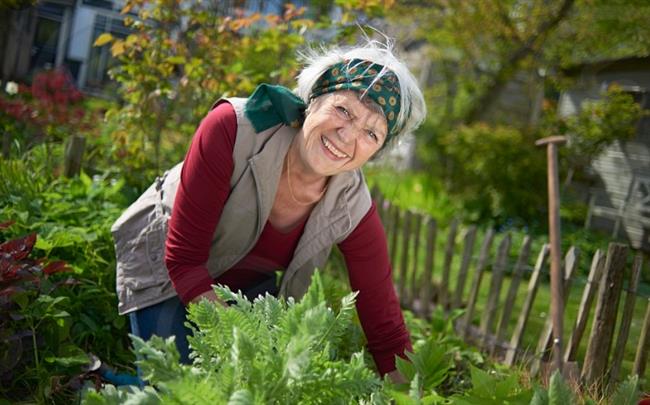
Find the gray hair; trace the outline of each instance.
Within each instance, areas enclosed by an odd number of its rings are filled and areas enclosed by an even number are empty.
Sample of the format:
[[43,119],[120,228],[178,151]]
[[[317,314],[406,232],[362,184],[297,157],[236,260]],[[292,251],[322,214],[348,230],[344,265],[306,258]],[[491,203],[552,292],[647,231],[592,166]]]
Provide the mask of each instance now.
[[353,47],[340,47],[315,49],[310,48],[300,53],[300,58],[305,66],[297,77],[298,86],[294,91],[305,103],[309,104],[313,87],[319,78],[333,65],[348,60],[359,59],[366,60],[386,67],[378,75],[378,79],[390,70],[396,75],[399,82],[401,93],[401,108],[396,120],[396,125],[399,131],[393,139],[399,139],[404,134],[414,131],[422,122],[426,115],[426,105],[421,91],[415,78],[404,63],[399,60],[393,53],[393,42],[387,39],[385,43],[374,40],[368,40],[366,44]]

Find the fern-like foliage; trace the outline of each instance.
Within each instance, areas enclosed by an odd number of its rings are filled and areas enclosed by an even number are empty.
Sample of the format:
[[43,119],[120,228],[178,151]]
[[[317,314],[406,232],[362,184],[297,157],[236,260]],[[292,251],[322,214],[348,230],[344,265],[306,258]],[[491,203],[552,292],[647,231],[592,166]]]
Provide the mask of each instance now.
[[228,307],[206,301],[191,305],[189,309],[188,324],[193,330],[193,336],[188,337],[192,351],[193,366],[179,365],[178,356],[173,339],[152,338],[148,343],[133,336],[134,346],[140,358],[139,364],[144,377],[151,386],[143,390],[118,391],[108,388],[99,393],[89,392],[84,403],[95,404],[129,403],[134,404],[155,403],[188,404],[347,404],[368,399],[381,388],[381,382],[366,363],[363,352],[354,353],[347,358],[339,358],[340,346],[353,323],[355,294],[348,294],[341,299],[336,312],[326,305],[322,280],[318,272],[314,276],[310,289],[301,301],[279,299],[269,295],[250,302],[240,293],[234,293],[224,287],[214,289],[221,299],[236,303]]
[[639,397],[639,384],[637,375],[631,375],[623,382],[619,385],[613,395],[609,399],[608,403],[612,405],[636,405]]

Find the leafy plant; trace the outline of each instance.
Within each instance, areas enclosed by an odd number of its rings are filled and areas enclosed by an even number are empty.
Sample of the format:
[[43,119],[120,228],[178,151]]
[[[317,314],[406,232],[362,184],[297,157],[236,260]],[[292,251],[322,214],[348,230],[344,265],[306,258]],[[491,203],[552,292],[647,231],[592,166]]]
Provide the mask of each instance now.
[[630,375],[627,379],[618,385],[616,389],[612,395],[609,399],[608,403],[612,405],[635,405],[639,399],[639,377],[636,375]]
[[341,338],[352,318],[355,294],[350,294],[341,299],[339,312],[334,312],[325,305],[322,281],[317,273],[306,296],[297,304],[291,297],[288,301],[270,296],[260,297],[251,303],[241,294],[234,294],[228,288],[218,287],[215,290],[221,299],[235,303],[228,308],[205,300],[189,307],[189,319],[195,335],[190,338],[194,365],[178,365],[178,355],[172,339],[153,338],[148,342],[132,337],[137,352],[142,359],[138,362],[144,377],[157,391],[135,389],[123,395],[112,390],[88,393],[84,403],[112,403],[117,395],[136,403],[192,402],[191,398],[200,398],[201,402],[218,403],[232,402],[252,403],[348,403],[353,398],[367,397],[380,386],[380,381],[366,365],[362,353],[358,352],[347,358],[339,357]]
[[[0,379],[2,383],[2,395],[8,395],[13,388],[20,392],[34,390],[40,400],[55,394],[44,377],[48,374],[66,374],[72,369],[88,362],[88,358],[80,348],[73,343],[70,337],[70,314],[64,310],[68,298],[59,294],[61,287],[69,287],[76,282],[70,278],[57,278],[55,274],[72,270],[62,261],[50,261],[43,258],[37,259],[29,258],[37,240],[36,234],[32,233],[25,236],[0,243],[0,344],[2,356],[0,363]],[[7,229],[14,221],[0,224],[0,229]]]
[[458,394],[451,397],[453,405],[474,405],[479,404],[486,405],[491,404],[498,405],[506,403],[515,405],[516,404],[528,405],[533,397],[533,391],[521,386],[518,381],[518,375],[514,373],[504,376],[500,376],[495,373],[491,373],[472,366],[471,371],[472,388],[463,394]]
[[632,96],[624,91],[617,85],[613,84],[602,95],[601,99],[585,101],[577,114],[556,121],[556,132],[566,134],[569,140],[567,150],[563,154],[568,163],[567,177],[564,182],[566,186],[570,183],[576,171],[583,169],[608,146],[618,140],[623,141],[631,139],[635,136],[638,122],[644,114],[642,106],[635,102]]
[[20,319],[10,318],[8,330],[43,330],[47,338],[42,334],[37,343],[43,354],[38,356],[38,362],[26,362],[19,378],[11,378],[12,384],[2,384],[2,394],[17,400],[26,397],[42,398],[49,392],[67,391],[66,381],[79,373],[81,360],[89,361],[85,353],[93,352],[101,359],[119,367],[128,367],[132,360],[128,345],[126,318],[117,314],[117,301],[114,290],[114,253],[110,227],[127,203],[121,192],[123,182],[97,177],[93,179],[83,174],[77,179],[53,179],[47,176],[35,176],[38,186],[25,193],[27,185],[21,183],[29,173],[40,172],[31,165],[31,158],[19,163],[12,160],[12,167],[26,175],[11,177],[10,172],[3,171],[1,184],[7,192],[0,195],[0,218],[16,218],[13,226],[2,231],[2,236],[11,239],[27,233],[38,233],[39,238],[33,241],[33,249],[43,255],[54,260],[64,260],[67,264],[65,288],[49,289],[59,284],[40,283],[42,297],[32,290],[31,295],[18,294],[24,305],[13,311]]
[[88,130],[94,121],[91,113],[82,106],[83,95],[75,86],[72,78],[68,72],[60,69],[41,71],[35,75],[30,86],[19,84],[17,94],[11,95],[0,95],[0,120],[4,128],[0,128],[7,132],[19,129],[26,129],[29,135],[15,141],[23,142],[28,149],[41,142],[48,144],[64,141],[70,134]]
[[131,0],[126,2],[122,13],[130,13],[123,22],[133,32],[124,38],[115,37],[108,33],[101,34],[95,41],[95,46],[111,46],[111,52],[117,63],[110,71],[110,75],[117,83],[122,105],[109,110],[105,118],[118,124],[113,133],[115,158],[133,169],[156,169],[164,163],[168,165],[181,159],[177,151],[184,150],[198,123],[217,99],[227,96],[249,95],[258,83],[266,81],[289,85],[296,73],[295,49],[304,42],[303,32],[314,23],[301,17],[304,11],[288,3],[282,15],[245,14],[243,10],[225,11],[212,3],[200,2],[183,3],[175,0]]

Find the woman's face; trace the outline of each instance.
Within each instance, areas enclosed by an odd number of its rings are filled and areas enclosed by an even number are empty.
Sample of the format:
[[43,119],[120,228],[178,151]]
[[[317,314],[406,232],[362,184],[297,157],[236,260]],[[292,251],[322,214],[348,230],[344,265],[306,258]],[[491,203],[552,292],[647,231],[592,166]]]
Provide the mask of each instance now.
[[358,92],[346,90],[327,94],[317,98],[310,105],[298,142],[299,154],[304,164],[316,174],[330,176],[358,168],[368,161],[375,153],[381,149],[387,134],[387,124],[380,107],[369,99],[360,100]]

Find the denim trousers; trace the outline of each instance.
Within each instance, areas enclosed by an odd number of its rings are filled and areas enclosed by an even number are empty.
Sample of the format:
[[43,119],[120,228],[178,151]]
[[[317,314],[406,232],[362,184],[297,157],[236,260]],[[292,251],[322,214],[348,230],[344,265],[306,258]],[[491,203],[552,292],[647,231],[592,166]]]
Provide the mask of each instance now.
[[[163,338],[175,336],[175,343],[180,355],[180,359],[181,363],[190,364],[189,353],[190,353],[187,336],[191,334],[191,330],[184,324],[187,322],[186,313],[186,308],[177,296],[175,296],[157,304],[129,313],[129,318],[131,326],[131,332],[144,340],[149,340],[154,334]],[[276,284],[276,278],[275,273],[271,273],[261,282],[246,289],[242,292],[248,299],[252,301],[259,295],[263,295],[267,293],[277,297],[279,290]]]

